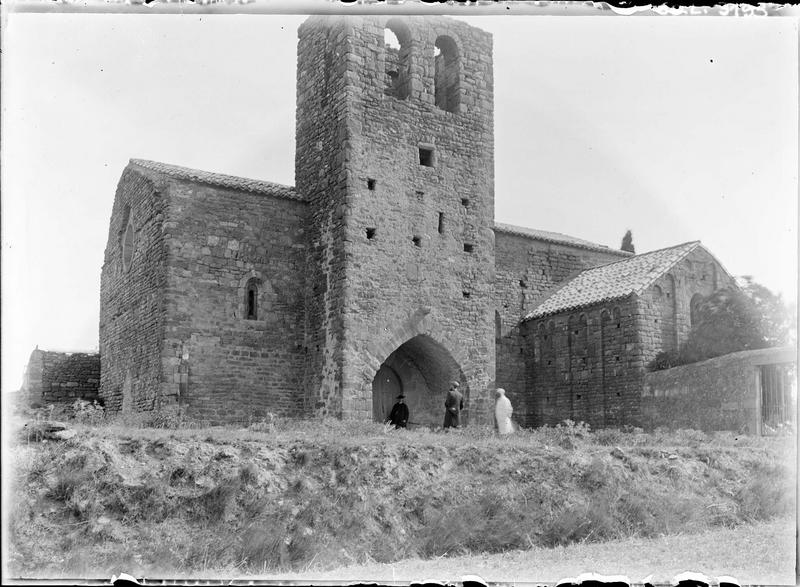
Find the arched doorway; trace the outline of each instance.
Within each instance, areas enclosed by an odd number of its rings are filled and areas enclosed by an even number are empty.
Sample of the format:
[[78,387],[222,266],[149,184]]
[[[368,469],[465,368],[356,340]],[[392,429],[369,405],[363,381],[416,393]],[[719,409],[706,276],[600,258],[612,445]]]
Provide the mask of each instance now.
[[[373,418],[377,421],[385,421],[398,394],[404,393],[410,414],[409,421],[411,427],[422,426],[430,427],[442,425],[444,416],[444,401],[450,382],[455,380],[460,382],[460,388],[468,408],[469,392],[465,377],[460,367],[446,348],[427,335],[422,334],[412,338],[393,351],[380,367],[373,380],[372,387]],[[467,423],[468,409],[462,417],[462,425]]]
[[390,366],[383,364],[374,378],[372,386],[373,398],[373,419],[377,421],[382,421],[386,419],[397,397],[403,390],[402,384],[398,375]]

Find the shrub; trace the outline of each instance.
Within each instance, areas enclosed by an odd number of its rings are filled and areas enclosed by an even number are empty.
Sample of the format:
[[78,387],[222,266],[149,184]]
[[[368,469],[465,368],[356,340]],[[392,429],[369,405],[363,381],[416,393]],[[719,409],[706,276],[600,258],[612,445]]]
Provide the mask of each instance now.
[[587,468],[582,473],[580,477],[581,485],[586,489],[591,492],[605,487],[614,476],[609,464],[600,457],[595,456]]
[[427,557],[450,555],[467,552],[480,552],[495,553],[530,546],[530,538],[526,529],[535,525],[533,518],[535,514],[521,505],[520,500],[488,491],[484,491],[472,496],[464,496],[458,505],[428,503],[423,516],[423,524],[415,540],[419,543],[420,555]]
[[169,476],[169,485],[178,485],[184,483],[193,483],[195,479],[194,473],[182,466],[178,466],[172,471]]
[[550,547],[585,541],[595,541],[616,536],[618,532],[614,518],[611,512],[609,500],[598,498],[574,506],[568,505],[564,507],[541,527],[538,538],[539,542],[545,546]]
[[56,501],[67,503],[73,496],[78,488],[86,479],[86,475],[80,471],[72,469],[67,469],[57,473],[55,479],[46,492],[47,497]]
[[105,411],[103,406],[99,404],[97,400],[90,402],[80,399],[76,399],[72,406],[73,416],[76,421],[83,424],[87,424],[95,426],[103,422],[105,418]]
[[553,444],[569,450],[575,447],[577,442],[591,437],[591,430],[589,425],[583,422],[577,422],[567,419],[553,427],[545,426],[534,431],[533,434],[539,437],[545,444]]
[[668,369],[683,364],[680,359],[680,354],[676,351],[661,351],[646,366],[649,371],[655,371]]
[[262,419],[252,423],[248,427],[248,429],[255,432],[266,432],[270,433],[275,431],[277,418],[274,413],[268,412],[266,416],[262,418]]
[[594,438],[597,443],[604,446],[608,446],[620,444],[623,439],[623,434],[620,430],[612,428],[605,429],[602,429],[594,433]]
[[186,416],[186,410],[184,406],[176,405],[169,405],[147,413],[142,422],[143,427],[170,429],[178,429],[186,426],[189,422]]
[[247,463],[241,465],[239,469],[239,481],[244,485],[248,485],[255,484],[258,479],[258,471],[256,467],[253,463]]
[[176,513],[173,503],[168,497],[163,483],[158,478],[151,476],[142,480],[142,485],[129,486],[107,481],[100,484],[99,489],[104,496],[104,507],[107,512],[114,514],[129,522],[146,521],[161,521]]
[[751,479],[737,491],[735,498],[740,510],[740,516],[748,521],[767,520],[777,516],[789,514],[794,512],[794,502],[795,488],[792,483],[786,481],[792,478],[785,467],[779,466],[767,467],[763,474]]
[[195,517],[202,519],[206,519],[212,522],[218,522],[223,520],[236,494],[239,490],[241,486],[240,482],[238,478],[231,478],[223,481],[209,491],[198,498],[199,509],[195,511]]

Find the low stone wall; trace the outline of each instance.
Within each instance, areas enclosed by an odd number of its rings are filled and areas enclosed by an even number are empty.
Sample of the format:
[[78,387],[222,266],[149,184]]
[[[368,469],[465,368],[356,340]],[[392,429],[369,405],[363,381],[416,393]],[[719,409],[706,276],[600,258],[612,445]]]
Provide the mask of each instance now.
[[796,362],[796,350],[787,348],[771,348],[734,353],[692,364],[646,374],[643,385],[641,407],[643,425],[649,430],[661,426],[673,429],[689,428],[707,431],[722,430],[751,433],[756,433],[759,414],[758,366],[766,364]]
[[71,403],[78,399],[92,401],[97,400],[100,376],[100,355],[96,353],[69,353],[46,351],[36,349],[32,353],[27,366],[22,391],[27,403]]

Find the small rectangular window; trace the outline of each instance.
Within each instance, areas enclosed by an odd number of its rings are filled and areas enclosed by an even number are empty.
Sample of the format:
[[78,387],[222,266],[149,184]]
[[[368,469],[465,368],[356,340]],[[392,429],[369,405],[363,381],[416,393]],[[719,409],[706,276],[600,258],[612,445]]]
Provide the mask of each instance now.
[[463,247],[464,251],[465,252],[472,253],[474,250],[474,245],[469,243],[464,243]]
[[469,207],[470,202],[469,198],[461,198],[461,203],[464,208]]
[[418,236],[413,236],[412,241],[415,246],[420,247],[421,247],[421,238]]
[[462,291],[462,295],[464,299],[469,299],[471,294],[470,293],[469,291]]
[[419,147],[419,164],[423,166],[430,167],[434,167],[435,163],[434,149],[430,147]]
[[366,235],[367,239],[371,240],[375,237],[376,229],[374,228],[366,228]]
[[373,191],[375,190],[376,184],[376,180],[371,178],[367,178],[367,184],[368,190]]

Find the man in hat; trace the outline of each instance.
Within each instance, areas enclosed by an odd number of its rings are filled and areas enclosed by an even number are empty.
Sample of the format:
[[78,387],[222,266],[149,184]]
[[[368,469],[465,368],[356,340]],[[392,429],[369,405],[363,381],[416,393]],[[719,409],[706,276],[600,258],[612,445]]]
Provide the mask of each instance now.
[[387,422],[392,424],[396,428],[406,428],[409,417],[409,411],[407,405],[404,403],[405,395],[402,393],[396,397],[397,401],[392,408]]
[[451,427],[458,428],[460,425],[460,413],[464,408],[463,395],[458,391],[459,385],[459,381],[452,381],[451,385],[446,397],[445,404],[445,414],[443,428],[447,429]]

